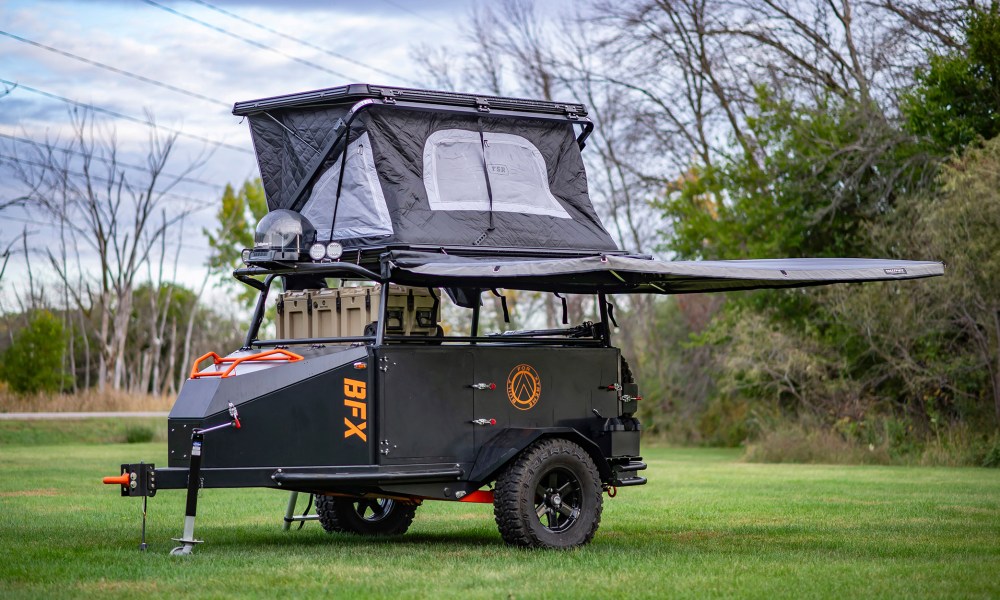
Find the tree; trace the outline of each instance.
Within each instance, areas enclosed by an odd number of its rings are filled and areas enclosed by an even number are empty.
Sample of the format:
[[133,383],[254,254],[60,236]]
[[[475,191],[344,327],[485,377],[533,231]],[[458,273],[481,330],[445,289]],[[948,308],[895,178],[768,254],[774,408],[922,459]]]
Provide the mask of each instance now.
[[[203,229],[211,249],[211,254],[207,265],[211,273],[219,278],[222,284],[233,284],[232,271],[242,266],[241,253],[244,248],[253,248],[256,223],[265,216],[268,210],[261,180],[257,179],[245,181],[237,192],[231,184],[227,184],[221,199],[221,205],[216,214],[217,228],[212,231]],[[248,304],[256,295],[256,291],[241,284],[238,299],[244,304]]]
[[671,226],[663,246],[681,257],[719,259],[777,257],[854,256],[869,254],[863,232],[866,222],[874,222],[890,211],[898,194],[923,188],[932,178],[935,157],[923,151],[915,139],[873,114],[879,110],[870,104],[827,98],[807,107],[777,97],[765,87],[759,88],[755,115],[747,118],[747,130],[756,142],[755,159],[744,152],[710,166],[693,166],[687,175],[668,187],[668,197],[656,203]]
[[962,148],[974,142],[991,139],[1000,133],[1000,13],[995,2],[988,10],[972,9],[965,29],[964,44],[945,54],[931,53],[928,67],[917,71],[917,86],[903,97],[902,107],[909,128],[915,133],[927,136],[945,152]]
[[[179,204],[169,191],[202,163],[198,158],[169,176],[166,171],[177,135],[162,137],[153,128],[146,148],[145,165],[141,168],[128,167],[121,162],[116,130],[99,124],[90,112],[73,110],[70,114],[72,133],[65,147],[57,140],[34,144],[28,155],[16,155],[7,161],[26,190],[25,205],[59,226],[58,250],[46,249],[49,261],[69,297],[68,301],[84,315],[94,311],[98,325],[94,337],[97,343],[98,387],[120,389],[125,381],[125,348],[135,286],[143,270],[156,251],[164,251],[163,243],[171,232],[193,209],[184,199]],[[96,276],[90,276],[80,263],[81,252],[85,248],[96,256]],[[167,197],[173,201],[168,212]]]
[[2,374],[14,392],[21,393],[54,392],[61,390],[67,379],[62,368],[63,353],[66,343],[66,336],[61,321],[49,311],[42,310],[34,313],[28,320],[28,324],[14,335],[13,344],[3,353]]

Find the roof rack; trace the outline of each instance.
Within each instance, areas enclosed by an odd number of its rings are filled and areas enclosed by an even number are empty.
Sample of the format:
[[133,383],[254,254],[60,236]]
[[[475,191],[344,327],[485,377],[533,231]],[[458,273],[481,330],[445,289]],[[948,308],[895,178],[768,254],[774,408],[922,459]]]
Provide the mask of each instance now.
[[367,99],[377,99],[389,104],[398,101],[432,105],[474,108],[481,112],[489,112],[493,109],[567,116],[571,118],[587,117],[587,107],[579,103],[556,102],[489,95],[484,95],[427,90],[356,83],[348,85],[234,103],[233,115],[243,116],[278,108],[285,108],[347,103]]

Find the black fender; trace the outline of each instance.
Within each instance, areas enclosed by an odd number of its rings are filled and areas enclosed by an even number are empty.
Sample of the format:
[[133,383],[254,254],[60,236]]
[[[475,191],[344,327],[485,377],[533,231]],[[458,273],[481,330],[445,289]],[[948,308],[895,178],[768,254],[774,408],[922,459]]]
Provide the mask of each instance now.
[[581,446],[591,457],[598,469],[602,482],[606,483],[612,480],[613,474],[611,467],[598,445],[575,429],[566,427],[554,427],[550,428],[507,428],[488,441],[480,448],[468,479],[471,482],[484,484],[495,479],[497,473],[535,441],[548,438],[560,438],[569,440]]

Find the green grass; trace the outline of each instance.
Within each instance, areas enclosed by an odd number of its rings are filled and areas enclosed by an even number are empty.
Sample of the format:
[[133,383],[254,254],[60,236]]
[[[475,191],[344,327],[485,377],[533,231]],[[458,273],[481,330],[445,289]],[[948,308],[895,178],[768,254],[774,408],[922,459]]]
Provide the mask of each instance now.
[[164,443],[143,444],[15,446],[0,447],[0,597],[102,597],[191,596],[448,598],[787,597],[997,597],[1000,591],[1000,471],[983,469],[748,464],[738,461],[738,451],[647,448],[648,486],[620,490],[617,498],[606,499],[602,525],[592,545],[570,552],[528,551],[504,547],[494,526],[491,506],[425,502],[407,536],[386,541],[325,534],[314,521],[300,531],[282,531],[281,520],[288,494],[271,490],[203,490],[196,536],[206,540],[191,557],[167,556],[182,525],[184,491],[162,490],[150,503],[147,554],[137,551],[141,500],[118,497],[118,487],[100,485],[100,476],[116,474],[120,462],[165,461]]
[[166,441],[166,419],[153,417],[147,418],[105,418],[36,420],[0,420],[0,449],[9,446],[27,446],[81,444],[97,444],[127,442],[130,437],[140,439],[147,437],[148,431],[153,433],[152,439],[158,441]]

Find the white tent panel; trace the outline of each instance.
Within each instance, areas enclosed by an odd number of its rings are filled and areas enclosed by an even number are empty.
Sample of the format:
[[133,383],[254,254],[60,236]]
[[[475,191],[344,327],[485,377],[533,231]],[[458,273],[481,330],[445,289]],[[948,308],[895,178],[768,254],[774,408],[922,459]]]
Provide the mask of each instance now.
[[[492,211],[542,215],[567,219],[571,217],[549,189],[547,169],[543,156],[531,142],[521,136],[505,133],[492,132],[484,133],[481,140],[479,132],[459,129],[438,130],[428,137],[423,152],[423,180],[431,210],[459,210],[490,211],[490,192],[492,192]],[[484,151],[490,186],[488,191],[483,166]]]
[[349,145],[339,204],[336,208],[336,228],[331,239],[338,183],[340,176],[342,158],[340,158],[321,175],[301,212],[316,228],[318,240],[387,236],[393,233],[392,223],[375,165],[368,133],[366,132]]

